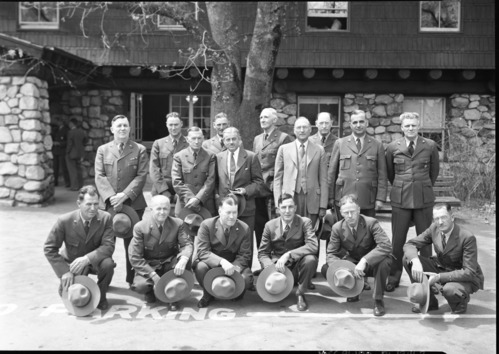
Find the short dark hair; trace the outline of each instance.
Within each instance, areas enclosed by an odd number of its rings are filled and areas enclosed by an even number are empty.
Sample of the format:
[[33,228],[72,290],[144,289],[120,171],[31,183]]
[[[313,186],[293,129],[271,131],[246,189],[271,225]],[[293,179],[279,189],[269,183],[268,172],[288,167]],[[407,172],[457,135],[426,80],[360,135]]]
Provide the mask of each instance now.
[[179,119],[181,118],[179,113],[177,112],[171,112],[167,114],[166,117],[166,121],[169,118],[179,118]]
[[83,186],[79,191],[78,198],[79,201],[83,201],[85,194],[87,194],[91,196],[95,196],[99,197],[99,194],[97,188],[93,185],[85,185],[87,186]]
[[112,118],[111,125],[117,120],[120,119],[127,119],[128,121],[128,117],[124,115],[120,114],[117,115]]
[[445,208],[450,214],[451,210],[451,205],[447,203],[436,203],[433,207],[433,209],[441,209]]
[[340,207],[348,203],[353,203],[359,206],[358,202],[358,198],[357,195],[353,194],[347,194],[340,199],[339,204]]
[[284,201],[288,199],[289,199],[293,200],[294,203],[294,200],[292,195],[288,193],[283,193],[278,199],[278,205],[279,207],[282,203]]
[[226,203],[231,206],[238,206],[238,199],[236,195],[232,194],[229,194],[219,200],[219,207]]

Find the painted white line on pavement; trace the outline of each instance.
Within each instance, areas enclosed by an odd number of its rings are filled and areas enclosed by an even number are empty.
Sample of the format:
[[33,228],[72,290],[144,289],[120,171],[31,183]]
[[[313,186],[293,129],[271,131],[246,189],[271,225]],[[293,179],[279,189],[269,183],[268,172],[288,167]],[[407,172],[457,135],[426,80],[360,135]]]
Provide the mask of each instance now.
[[[302,313],[298,312],[294,313],[278,312],[280,313],[266,312],[249,312],[245,315],[249,317],[290,317],[333,318],[371,318],[376,317],[372,314],[351,314],[347,313],[337,314],[311,313]],[[473,319],[495,319],[497,315],[480,315],[466,314],[462,315],[444,314],[436,315],[432,314],[428,315],[414,314],[386,314],[378,318],[393,318],[397,319],[404,318],[432,318],[445,319],[447,320],[460,318]]]

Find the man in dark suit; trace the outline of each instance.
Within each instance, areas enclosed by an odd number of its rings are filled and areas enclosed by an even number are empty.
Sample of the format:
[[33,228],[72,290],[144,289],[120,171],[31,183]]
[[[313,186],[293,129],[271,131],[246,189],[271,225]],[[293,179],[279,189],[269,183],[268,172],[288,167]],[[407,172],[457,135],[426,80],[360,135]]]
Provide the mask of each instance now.
[[210,139],[204,141],[202,147],[207,150],[215,154],[226,150],[223,139],[223,131],[230,126],[230,124],[227,115],[222,112],[216,115],[213,123],[213,127],[216,131],[216,135]]
[[79,126],[78,119],[72,118],[69,123],[69,130],[67,135],[66,158],[66,163],[70,179],[70,190],[77,191],[83,186],[83,174],[81,162],[82,162],[84,154],[84,148],[86,137],[85,133]]
[[[115,264],[111,257],[114,251],[115,243],[112,227],[112,220],[109,213],[99,210],[99,196],[97,190],[94,186],[85,186],[80,189],[77,201],[78,209],[60,216],[51,231],[44,245],[44,253],[60,281],[59,293],[61,297],[63,289],[67,289],[73,284],[75,275],[97,274],[101,297],[97,307],[102,310],[106,310],[109,306],[106,298],[106,294],[113,276]],[[63,250],[59,251],[64,244]]]
[[[114,140],[106,144],[100,146],[97,151],[95,162],[95,183],[100,195],[101,205],[106,211],[112,206],[116,212],[119,212],[124,204],[131,206],[141,219],[147,205],[143,194],[143,190],[147,176],[147,170],[148,158],[146,150],[144,146],[129,139],[130,129],[128,118],[123,115],[117,115],[112,120],[111,132],[113,133]],[[131,287],[134,277],[134,271],[129,261],[128,250],[131,238],[125,238],[124,243],[126,258],[126,280]]]
[[307,290],[308,285],[316,271],[318,262],[317,258],[318,242],[313,230],[312,222],[309,218],[300,216],[296,214],[296,205],[292,195],[285,193],[279,197],[278,203],[280,211],[280,217],[273,219],[266,223],[261,244],[258,251],[258,258],[263,269],[275,263],[276,269],[283,274],[287,266],[293,273],[298,285],[296,292],[297,300],[297,309],[304,312],[308,307],[304,294]]
[[67,138],[68,128],[65,122],[60,122],[59,126],[55,124],[52,127],[52,134],[53,146],[52,150],[53,158],[54,182],[54,186],[58,186],[59,178],[59,172],[63,175],[64,183],[65,187],[71,188],[69,174],[67,169],[66,160],[66,156]]
[[[189,146],[181,131],[183,124],[178,112],[172,112],[166,115],[166,126],[170,135],[154,141],[151,151],[149,170],[150,176],[153,183],[151,191],[152,196],[159,194],[164,195],[170,198],[170,202],[174,204],[175,198],[175,191],[173,187],[171,174],[174,154],[188,147]],[[170,216],[174,215],[173,207],[170,211]]]
[[[156,195],[151,198],[151,215],[136,224],[133,231],[133,238],[129,247],[130,261],[135,270],[135,277],[131,288],[139,293],[144,294],[146,303],[154,303],[156,299],[153,288],[163,274],[173,269],[175,275],[181,276],[186,269],[191,270],[191,259],[193,251],[193,244],[189,236],[184,229],[182,220],[169,216],[170,202],[166,196]],[[178,304],[174,302],[168,305],[171,311],[178,311]]]
[[[448,204],[436,204],[433,208],[433,222],[429,228],[416,237],[409,240],[404,246],[404,266],[412,282],[423,282],[424,272],[436,273],[430,277],[429,282],[431,289],[428,311],[438,310],[438,301],[434,295],[440,291],[446,299],[449,304],[453,314],[464,314],[467,309],[467,305],[470,299],[470,294],[476,292],[484,287],[484,276],[477,260],[478,252],[475,235],[454,223],[454,217]],[[417,251],[429,245],[434,245],[436,256],[426,257]],[[413,307],[412,312],[419,312],[418,307]]]
[[[238,207],[238,199],[233,195],[229,195],[220,199],[219,210],[219,216],[207,219],[202,222],[195,240],[197,252],[193,265],[197,281],[203,289],[203,295],[197,305],[200,308],[207,307],[213,298],[203,286],[205,275],[210,269],[221,266],[224,270],[226,275],[231,275],[236,271],[241,274],[245,282],[245,290],[249,289],[253,282],[253,277],[249,264],[253,254],[251,243],[252,236],[249,227],[243,222],[238,219],[237,211]],[[243,298],[244,292],[243,293],[234,300],[239,300]]]
[[331,114],[328,112],[320,112],[318,115],[315,123],[318,129],[317,133],[309,137],[309,140],[315,144],[323,147],[325,151],[327,163],[329,164],[330,159],[335,141],[339,138],[331,132],[332,124]]
[[[402,262],[403,250],[410,224],[415,223],[417,235],[422,233],[432,224],[432,209],[435,199],[433,188],[439,173],[439,156],[436,143],[432,140],[418,136],[420,124],[419,113],[405,112],[400,117],[404,137],[390,143],[386,150],[386,158],[388,179],[392,185],[390,200],[392,208],[392,245],[395,258],[386,287],[387,292],[394,291],[398,287],[403,268]],[[421,250],[421,256],[429,257],[432,253],[431,244]]]
[[216,158],[214,154],[202,148],[204,138],[202,130],[198,127],[192,127],[188,129],[187,140],[189,147],[175,154],[174,156],[171,175],[174,189],[177,195],[177,200],[175,208],[175,215],[178,216],[182,208],[191,208],[195,211],[198,211],[201,205],[210,211],[211,215],[215,215],[214,192],[214,188],[216,176]]
[[287,134],[280,131],[275,125],[277,118],[277,113],[275,109],[271,108],[264,108],[260,115],[260,123],[263,133],[254,137],[253,148],[253,152],[258,156],[261,166],[263,180],[271,193],[266,197],[255,198],[256,211],[255,216],[255,236],[258,249],[260,245],[262,235],[266,222],[276,217],[275,209],[275,205],[272,193],[273,189],[274,172],[275,164],[278,148],[282,145],[293,141],[293,138]]
[[366,134],[368,122],[364,111],[354,110],[350,119],[351,135],[337,140],[333,148],[328,170],[329,202],[335,209],[339,221],[342,217],[338,205],[339,200],[345,195],[354,194],[358,196],[358,203],[361,209],[360,213],[366,216],[375,217],[375,210],[379,209],[386,200],[387,188],[387,176],[385,154],[383,144]]
[[[373,312],[375,316],[382,316],[386,313],[383,300],[385,284],[392,264],[391,245],[390,240],[376,219],[365,215],[361,215],[361,209],[355,195],[350,194],[342,197],[339,202],[339,206],[343,219],[333,225],[329,242],[326,252],[326,262],[320,271],[326,279],[328,268],[337,260],[347,260],[355,264],[354,276],[359,279],[369,276],[374,276],[375,280],[373,293],[374,305]],[[353,297],[347,298],[347,302],[354,302],[359,301],[359,295]]]

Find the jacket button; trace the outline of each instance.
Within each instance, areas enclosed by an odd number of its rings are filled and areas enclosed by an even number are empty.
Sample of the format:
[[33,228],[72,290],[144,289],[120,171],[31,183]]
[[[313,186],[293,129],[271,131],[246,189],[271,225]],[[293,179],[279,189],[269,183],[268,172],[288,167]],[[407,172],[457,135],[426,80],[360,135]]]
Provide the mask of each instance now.
[[198,166],[194,166],[194,169],[198,168],[196,167]]

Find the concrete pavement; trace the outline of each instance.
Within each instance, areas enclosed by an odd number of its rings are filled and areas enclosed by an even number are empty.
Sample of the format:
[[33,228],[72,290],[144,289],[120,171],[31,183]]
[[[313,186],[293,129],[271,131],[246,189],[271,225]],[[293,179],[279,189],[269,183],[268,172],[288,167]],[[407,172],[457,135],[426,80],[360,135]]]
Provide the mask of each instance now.
[[[494,227],[469,221],[457,221],[476,234],[479,248],[479,262],[485,275],[485,289],[473,294],[466,315],[451,315],[449,306],[443,297],[439,295],[440,309],[428,315],[413,314],[406,293],[410,281],[405,271],[396,292],[385,294],[386,315],[378,319],[372,315],[372,290],[363,292],[359,303],[350,303],[334,294],[319,272],[314,280],[317,289],[306,295],[310,309],[304,313],[296,311],[295,298],[292,294],[281,302],[273,304],[263,302],[256,292],[247,292],[242,302],[215,301],[207,308],[199,309],[195,306],[202,292],[197,284],[189,298],[181,302],[181,310],[171,313],[159,302],[152,306],[145,305],[141,296],[129,290],[125,278],[123,241],[118,239],[113,259],[118,263],[108,296],[111,308],[103,313],[97,309],[90,317],[80,318],[68,315],[57,293],[58,280],[43,253],[43,244],[58,215],[76,208],[76,192],[67,191],[64,187],[56,187],[55,202],[46,208],[0,207],[0,233],[3,245],[0,250],[0,334],[0,350],[113,350],[159,349],[164,350],[260,350],[320,350],[439,351],[450,353],[483,353],[496,351],[496,232]],[[382,227],[391,238],[390,214],[382,214],[379,218]],[[325,261],[325,245],[323,240],[318,270]],[[255,250],[254,268],[259,267]],[[409,237],[415,237],[415,230],[411,228]],[[146,199],[150,201],[150,193],[146,193]]]

